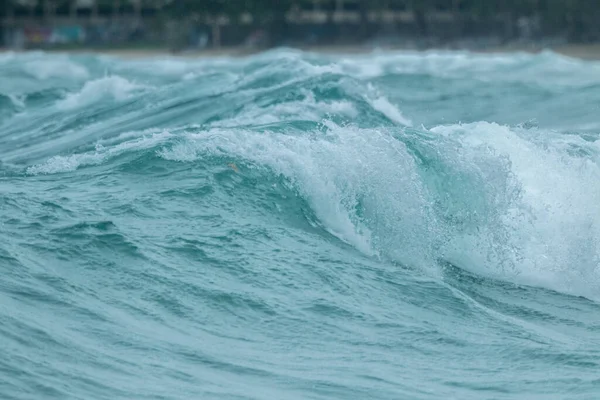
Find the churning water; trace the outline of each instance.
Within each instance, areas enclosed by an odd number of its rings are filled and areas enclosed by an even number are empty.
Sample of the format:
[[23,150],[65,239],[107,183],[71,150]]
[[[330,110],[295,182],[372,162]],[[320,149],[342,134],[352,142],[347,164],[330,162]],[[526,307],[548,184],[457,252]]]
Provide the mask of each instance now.
[[101,56],[25,53],[0,55],[0,393],[1,399],[598,399],[600,395],[600,63],[579,61],[551,53],[479,55],[461,52],[391,53],[346,56],[320,55],[281,49],[245,58],[126,60]]

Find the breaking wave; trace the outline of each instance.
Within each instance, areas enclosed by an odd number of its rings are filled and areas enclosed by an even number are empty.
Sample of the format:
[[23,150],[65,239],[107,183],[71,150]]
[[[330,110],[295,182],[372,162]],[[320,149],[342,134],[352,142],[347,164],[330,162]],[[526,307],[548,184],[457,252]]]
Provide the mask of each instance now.
[[325,56],[283,49],[244,58],[140,60],[34,53],[0,54],[0,169],[0,263],[5,277],[0,287],[0,340],[6,344],[4,362],[8,385],[0,387],[1,396],[11,398],[20,393],[61,398],[237,397],[242,398],[425,398],[454,397],[477,400],[483,392],[502,398],[542,397],[550,392],[585,399],[595,392],[600,357],[596,337],[600,278],[600,136],[597,108],[600,101],[600,64],[569,59],[552,53],[484,55],[457,52],[377,53],[366,56]]

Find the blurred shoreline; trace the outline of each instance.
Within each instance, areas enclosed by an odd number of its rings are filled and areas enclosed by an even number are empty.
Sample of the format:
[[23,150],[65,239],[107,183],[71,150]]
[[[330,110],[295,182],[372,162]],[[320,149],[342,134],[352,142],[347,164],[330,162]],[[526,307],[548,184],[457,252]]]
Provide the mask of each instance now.
[[[453,51],[461,51],[479,54],[525,53],[538,54],[547,50],[565,56],[585,60],[600,60],[600,43],[595,44],[564,44],[556,46],[517,45],[493,46],[482,48],[457,47],[453,48],[439,47],[434,47],[422,49],[416,49],[412,47],[392,46],[386,46],[334,45],[285,47],[292,50],[297,50],[315,53],[334,55],[348,55],[371,54],[379,52],[400,52],[419,53]],[[163,57],[176,58],[204,58],[227,57],[237,58],[261,53],[273,49],[253,48],[241,47],[225,47],[218,49],[189,50],[178,52],[173,52],[163,48],[108,48],[44,49],[16,50],[0,48],[0,54],[15,53],[29,53],[42,51],[51,54],[90,54],[103,55],[129,59],[139,59]]]

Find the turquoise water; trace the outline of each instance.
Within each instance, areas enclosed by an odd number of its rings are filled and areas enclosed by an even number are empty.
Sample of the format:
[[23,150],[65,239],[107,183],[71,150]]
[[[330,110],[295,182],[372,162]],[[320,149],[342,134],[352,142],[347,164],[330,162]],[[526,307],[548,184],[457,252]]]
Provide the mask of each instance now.
[[460,52],[386,53],[326,56],[281,49],[245,58],[125,60],[99,56],[34,53],[0,54],[0,399],[598,399],[600,388],[600,63],[569,59],[553,53],[481,55]]

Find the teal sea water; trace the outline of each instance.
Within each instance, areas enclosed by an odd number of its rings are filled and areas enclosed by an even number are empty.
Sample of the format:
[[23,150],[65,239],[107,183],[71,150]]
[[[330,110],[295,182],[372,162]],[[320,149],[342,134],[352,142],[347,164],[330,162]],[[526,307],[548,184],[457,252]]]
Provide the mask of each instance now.
[[599,399],[600,393],[600,63],[571,59],[553,53],[482,55],[459,52],[396,53],[380,52],[364,55],[320,55],[281,49],[243,58],[126,60],[102,56],[35,53],[0,54],[0,399]]

